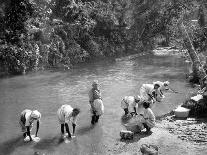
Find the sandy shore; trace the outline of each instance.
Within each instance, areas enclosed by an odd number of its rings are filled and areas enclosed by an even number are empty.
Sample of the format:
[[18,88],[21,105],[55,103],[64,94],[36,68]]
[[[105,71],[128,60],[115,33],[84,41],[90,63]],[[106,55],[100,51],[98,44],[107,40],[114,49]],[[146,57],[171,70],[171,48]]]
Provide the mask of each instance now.
[[190,141],[185,141],[178,138],[178,135],[173,134],[169,132],[170,131],[164,128],[163,127],[162,123],[157,123],[156,127],[152,129],[152,134],[148,135],[144,133],[139,134],[135,136],[133,140],[121,141],[116,143],[112,148],[108,150],[108,154],[130,155],[141,155],[140,148],[142,144],[153,144],[158,146],[159,148],[159,155],[203,155],[207,154],[207,145],[197,144],[193,143]]

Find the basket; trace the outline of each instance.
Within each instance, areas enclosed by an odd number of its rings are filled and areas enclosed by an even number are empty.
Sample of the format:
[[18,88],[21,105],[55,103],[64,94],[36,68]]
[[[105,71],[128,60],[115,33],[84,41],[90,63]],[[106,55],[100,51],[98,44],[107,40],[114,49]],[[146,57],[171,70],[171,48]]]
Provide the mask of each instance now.
[[190,111],[191,110],[180,106],[176,109],[175,110],[175,116],[179,118],[187,118],[189,114]]
[[125,130],[121,130],[120,133],[121,140],[122,139],[129,139],[127,140],[133,139],[134,133],[130,131]]

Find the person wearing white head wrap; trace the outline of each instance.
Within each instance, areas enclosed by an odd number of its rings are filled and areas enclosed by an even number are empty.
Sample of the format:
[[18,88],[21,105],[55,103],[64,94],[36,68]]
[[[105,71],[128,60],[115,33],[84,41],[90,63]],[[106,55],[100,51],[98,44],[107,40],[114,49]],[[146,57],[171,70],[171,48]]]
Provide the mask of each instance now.
[[61,134],[64,135],[64,129],[65,127],[67,134],[68,132],[68,138],[71,138],[71,134],[69,129],[69,125],[68,125],[70,121],[72,123],[73,131],[73,135],[75,134],[76,122],[78,114],[79,116],[80,110],[79,108],[73,108],[69,105],[65,104],[66,105],[63,105],[58,109],[57,114],[59,122],[61,126]]
[[140,95],[142,102],[145,101],[149,101],[153,103],[156,102],[157,98],[155,97],[157,97],[158,89],[160,86],[159,84],[143,84],[140,89]]
[[89,102],[91,107],[91,111],[92,115],[91,124],[94,124],[98,122],[99,118],[104,112],[104,107],[102,99],[101,92],[99,88],[99,84],[97,80],[94,80],[92,84],[92,89],[90,90],[88,96],[89,94]]
[[157,82],[153,82],[153,84],[158,84],[160,86],[158,90],[159,90],[157,96],[157,100],[160,101],[164,98],[165,98],[164,93],[163,95],[163,91],[171,90],[171,88],[169,86],[170,82],[168,81],[160,82],[162,81],[155,81]]
[[126,116],[129,112],[131,115],[135,114],[136,116],[137,112],[138,104],[139,104],[141,100],[140,96],[126,96],[122,99],[121,103],[121,107],[125,112],[125,114]]
[[20,116],[20,120],[19,122],[21,126],[23,134],[23,137],[26,138],[26,136],[29,136],[31,142],[32,140],[32,138],[30,132],[32,129],[33,123],[36,119],[37,123],[36,126],[36,130],[35,137],[39,136],[36,134],[38,134],[40,121],[41,115],[39,111],[35,110],[34,111],[27,109],[26,109],[23,111],[22,112]]
[[155,81],[157,82],[153,82],[153,84],[157,84],[161,86],[160,87],[159,89],[162,91],[169,90],[169,86],[170,82],[168,81],[160,82],[162,81]]

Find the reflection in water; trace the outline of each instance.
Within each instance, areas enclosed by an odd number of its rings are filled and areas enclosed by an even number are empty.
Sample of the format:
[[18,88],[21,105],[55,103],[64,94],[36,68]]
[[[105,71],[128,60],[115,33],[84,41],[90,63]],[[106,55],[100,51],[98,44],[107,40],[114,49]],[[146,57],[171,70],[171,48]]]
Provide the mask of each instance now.
[[18,137],[10,139],[0,144],[0,153],[3,155],[10,155],[15,149],[24,145],[28,146],[30,143],[25,143],[23,140],[22,136],[18,136]]
[[36,144],[34,147],[35,148],[39,150],[46,150],[50,152],[54,151],[57,146],[64,142],[64,140],[59,136],[61,135],[57,135],[54,137],[46,137]]
[[81,128],[77,129],[76,134],[79,135],[83,135],[88,133],[96,126],[94,125],[89,125],[91,126],[79,127]]
[[[114,61],[101,61],[94,63],[86,64],[82,64],[66,72],[51,72],[47,71],[9,78],[0,80],[0,144],[1,142],[0,152],[5,152],[5,154],[15,154],[18,150],[18,154],[25,155],[34,153],[34,150],[38,152],[52,152],[52,154],[68,154],[69,151],[72,154],[105,154],[107,147],[112,145],[119,137],[119,131],[123,128],[121,118],[124,112],[120,107],[121,99],[125,96],[138,94],[140,86],[144,83],[151,83],[156,80],[166,81],[167,80],[171,82],[171,87],[176,90],[179,90],[180,94],[166,93],[165,98],[162,103],[158,104],[152,109],[156,115],[160,115],[169,111],[185,99],[185,94],[191,90],[185,84],[185,77],[184,73],[187,72],[183,60],[173,57],[164,57],[142,56],[132,60]],[[20,142],[16,139],[10,140],[20,132],[18,124],[18,116],[25,108],[32,109],[37,109],[42,113],[41,124],[39,134],[41,138],[40,143],[30,146]],[[80,107],[81,111],[80,115],[78,119],[76,138],[72,140],[69,144],[59,143],[57,135],[60,131],[60,127],[58,123],[56,114],[58,108],[63,104],[69,104],[73,107]],[[88,101],[88,92],[94,79],[100,80],[101,87],[105,109],[105,113],[98,124],[94,126],[90,126],[90,117]],[[9,144],[9,147],[3,144]]]

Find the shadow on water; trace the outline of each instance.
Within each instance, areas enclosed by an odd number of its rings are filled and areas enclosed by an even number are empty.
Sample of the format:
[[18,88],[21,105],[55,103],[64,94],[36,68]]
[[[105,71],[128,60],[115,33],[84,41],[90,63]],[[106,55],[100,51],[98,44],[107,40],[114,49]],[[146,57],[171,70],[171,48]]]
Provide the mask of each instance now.
[[35,145],[34,146],[35,149],[43,150],[47,150],[52,152],[57,146],[64,142],[64,140],[59,136],[61,135],[57,135],[54,137],[48,137],[43,139]]
[[76,132],[77,135],[83,135],[88,133],[93,129],[95,129],[93,128],[97,125],[89,125],[91,126],[86,126],[79,128]]
[[27,145],[31,145],[33,143],[26,143],[23,141],[23,137],[22,136],[18,136],[18,137],[11,139],[0,144],[0,153],[2,153],[4,155],[9,155],[13,153],[11,152],[14,152],[16,148]]

